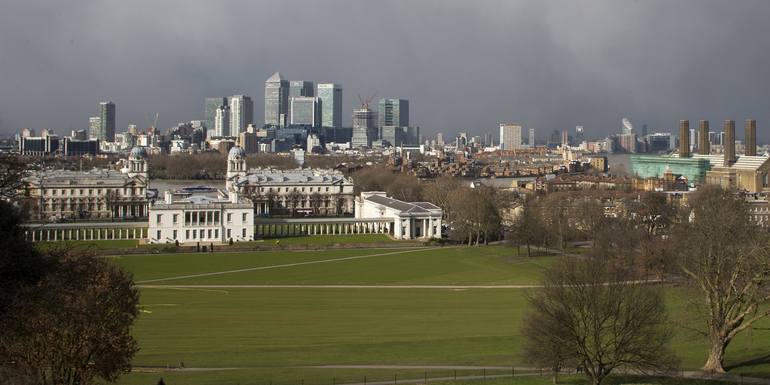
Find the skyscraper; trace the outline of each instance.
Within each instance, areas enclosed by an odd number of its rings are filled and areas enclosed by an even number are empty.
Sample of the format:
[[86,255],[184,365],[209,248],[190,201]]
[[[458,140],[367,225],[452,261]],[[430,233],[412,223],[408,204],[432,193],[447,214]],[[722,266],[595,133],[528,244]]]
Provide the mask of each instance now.
[[215,118],[217,109],[224,105],[227,105],[227,98],[221,97],[205,97],[204,118],[205,124],[210,136],[215,136]]
[[229,106],[225,104],[216,109],[215,114],[214,132],[214,136],[221,137],[229,136],[232,134],[229,132],[230,124],[230,111]]
[[342,126],[342,89],[340,85],[332,83],[320,83],[317,85],[318,89],[318,97],[320,101],[321,115],[321,125],[324,127],[331,127],[338,128]]
[[522,126],[518,124],[505,123],[501,123],[499,127],[500,129],[500,150],[507,150],[520,149],[522,146]]
[[290,123],[293,125],[306,125],[314,127],[318,127],[320,124],[320,105],[319,98],[311,97],[290,97],[290,112],[291,110]]
[[680,120],[679,125],[679,158],[685,158],[690,157],[690,145],[689,141],[690,137],[689,132],[689,120]]
[[374,116],[373,112],[367,105],[363,105],[361,108],[353,110],[352,122],[353,122],[351,143],[352,147],[370,147],[373,140],[375,140],[376,133],[376,129],[374,126]]
[[529,131],[529,146],[533,148],[535,147],[535,130],[534,128],[530,128]]
[[101,122],[101,118],[98,116],[94,117],[90,117],[89,120],[89,136],[92,137],[97,137],[99,130],[100,132]]
[[736,161],[735,150],[735,120],[724,120],[724,130],[725,134],[724,145],[724,159],[723,165],[728,166],[732,165]]
[[710,154],[710,145],[709,124],[709,120],[699,120],[699,133],[698,137],[699,141],[698,146],[698,153],[708,155]]
[[95,137],[101,141],[114,142],[115,138],[116,116],[116,107],[114,103],[110,101],[100,103],[100,128]]
[[265,114],[265,124],[269,125],[282,127],[286,125],[288,116],[289,86],[289,82],[282,77],[278,71],[265,81],[265,96],[264,100],[265,106],[264,110]]
[[315,95],[314,87],[313,82],[309,81],[295,80],[289,82],[289,98],[294,97],[314,97]]
[[241,95],[235,95],[228,97],[228,105],[230,114],[229,121],[229,136],[236,136],[243,132],[245,132],[248,125],[253,123],[253,102],[249,96]]
[[756,156],[756,120],[752,119],[745,119],[745,148],[744,153],[748,156]]
[[388,126],[407,127],[409,126],[409,101],[404,99],[389,99],[383,98],[379,100],[378,107],[378,127]]

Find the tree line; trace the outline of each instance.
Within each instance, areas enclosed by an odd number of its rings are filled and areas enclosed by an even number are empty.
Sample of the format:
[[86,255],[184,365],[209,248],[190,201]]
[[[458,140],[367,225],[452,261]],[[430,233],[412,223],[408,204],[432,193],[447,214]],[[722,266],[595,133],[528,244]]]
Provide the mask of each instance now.
[[582,256],[564,258],[545,273],[541,288],[531,290],[527,296],[530,307],[523,324],[523,358],[532,363],[552,370],[555,382],[561,369],[575,368],[586,374],[592,384],[601,384],[607,376],[620,369],[648,373],[657,373],[675,368],[679,361],[670,346],[674,325],[668,318],[663,290],[667,282],[683,283],[688,297],[689,325],[708,341],[707,358],[703,366],[704,371],[721,373],[725,371],[725,353],[734,339],[770,314],[767,303],[770,298],[770,233],[753,221],[746,201],[735,193],[707,186],[688,196],[684,204],[673,206],[662,194],[644,194],[627,202],[624,210],[612,212],[598,197],[583,193],[573,193],[526,202],[514,226],[517,241],[559,245],[567,239],[583,238],[590,240],[590,252]]

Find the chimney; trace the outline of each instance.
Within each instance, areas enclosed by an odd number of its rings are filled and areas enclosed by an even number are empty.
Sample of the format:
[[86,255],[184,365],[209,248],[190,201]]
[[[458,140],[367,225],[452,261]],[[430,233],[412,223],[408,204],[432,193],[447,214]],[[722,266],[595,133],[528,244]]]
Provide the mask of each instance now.
[[744,154],[748,156],[756,156],[756,120],[752,119],[747,119],[745,122],[745,150]]
[[170,191],[166,191],[165,194],[164,199],[165,197],[165,203],[168,204],[172,204],[173,202],[173,193]]
[[679,125],[679,158],[685,158],[690,157],[689,128],[689,120],[680,120]]
[[230,201],[232,203],[237,204],[239,201],[239,196],[238,192],[234,191],[229,193]]
[[709,129],[709,120],[699,120],[699,144],[698,146],[699,154],[708,155],[710,154]]
[[724,147],[724,160],[723,165],[728,166],[735,162],[736,159],[735,154],[735,120],[725,120],[724,123],[725,140]]

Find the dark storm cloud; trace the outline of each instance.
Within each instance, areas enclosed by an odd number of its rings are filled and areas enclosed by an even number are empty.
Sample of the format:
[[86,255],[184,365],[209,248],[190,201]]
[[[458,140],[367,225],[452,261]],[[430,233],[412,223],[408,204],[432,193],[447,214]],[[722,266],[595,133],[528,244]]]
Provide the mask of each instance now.
[[583,125],[592,137],[618,130],[620,118],[627,116],[638,126],[646,122],[652,129],[673,129],[680,118],[712,120],[712,127],[719,128],[723,119],[757,118],[761,140],[769,140],[770,52],[770,2],[764,1],[447,1],[138,1],[95,1],[49,2],[3,0],[0,4],[0,133],[15,133],[22,127],[67,129],[84,127],[102,99],[117,103],[119,132],[129,123],[146,126],[148,117],[160,112],[160,128],[202,117],[204,96],[245,93],[254,97],[256,119],[261,122],[264,80],[277,70],[290,79],[339,82],[344,87],[345,121],[349,123],[349,111],[358,103],[356,94],[410,98],[413,124],[422,126],[424,133],[468,131],[477,134],[494,133],[499,121],[514,121],[537,129],[540,138],[553,130]]

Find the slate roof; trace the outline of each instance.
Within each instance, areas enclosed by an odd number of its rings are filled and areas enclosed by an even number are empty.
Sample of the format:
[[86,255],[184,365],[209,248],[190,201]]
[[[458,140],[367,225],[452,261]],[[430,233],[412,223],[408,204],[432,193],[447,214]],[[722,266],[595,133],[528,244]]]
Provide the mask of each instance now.
[[439,207],[429,202],[406,202],[380,195],[373,195],[366,198],[368,200],[386,207],[398,210],[404,213],[417,214],[421,213],[428,214],[432,211],[441,209]]

